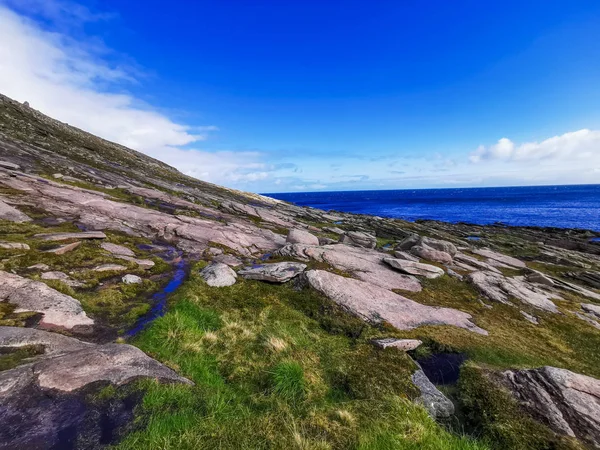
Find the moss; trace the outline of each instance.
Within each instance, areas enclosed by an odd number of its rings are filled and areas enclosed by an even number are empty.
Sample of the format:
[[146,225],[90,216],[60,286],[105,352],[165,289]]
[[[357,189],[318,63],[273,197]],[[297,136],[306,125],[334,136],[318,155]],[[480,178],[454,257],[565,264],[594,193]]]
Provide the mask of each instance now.
[[0,304],[0,326],[7,326],[24,327],[36,319],[40,314],[33,312],[25,312],[15,313],[16,305],[9,303],[3,300]]
[[548,449],[563,450],[574,450],[583,448],[573,441],[556,436],[550,429],[533,419],[521,409],[515,400],[503,389],[489,378],[482,369],[471,365],[465,365],[461,370],[459,382],[459,400],[469,428],[471,432],[482,437],[487,440],[492,448],[500,450],[544,450]]
[[8,370],[16,367],[26,362],[30,358],[44,353],[44,347],[41,345],[27,345],[22,347],[0,348],[0,371]]

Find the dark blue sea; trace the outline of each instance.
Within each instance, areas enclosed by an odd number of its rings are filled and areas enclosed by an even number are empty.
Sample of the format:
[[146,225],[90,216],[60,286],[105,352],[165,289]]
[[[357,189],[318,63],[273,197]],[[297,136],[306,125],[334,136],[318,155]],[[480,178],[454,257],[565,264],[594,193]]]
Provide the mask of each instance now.
[[486,225],[498,222],[515,226],[536,226],[589,229],[600,232],[600,185],[574,185],[569,186],[551,186],[439,189],[360,191],[292,193],[264,194],[270,197],[287,201],[303,206],[309,206],[322,209],[373,215],[414,221],[418,219],[427,219],[451,222],[463,222]]

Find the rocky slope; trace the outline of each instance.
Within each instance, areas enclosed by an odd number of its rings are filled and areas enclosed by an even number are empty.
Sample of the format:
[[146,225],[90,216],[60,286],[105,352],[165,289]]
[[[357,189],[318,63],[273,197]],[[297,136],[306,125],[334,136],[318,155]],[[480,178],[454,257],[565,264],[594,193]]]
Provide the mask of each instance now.
[[[249,300],[241,309],[254,307],[249,292],[267,288],[254,315],[239,316],[249,324],[281,305],[278,297],[304,298],[277,321],[279,329],[299,311],[320,327],[323,339],[342,333],[348,353],[364,347],[371,366],[395,358],[396,369],[370,376],[367,364],[359,377],[370,395],[352,384],[351,367],[342,370],[345,381],[337,387],[326,363],[302,383],[302,392],[324,395],[323,379],[331,391],[343,389],[352,401],[383,401],[382,391],[413,400],[438,419],[461,420],[461,430],[470,422],[482,445],[494,448],[561,448],[600,447],[599,425],[600,329],[600,246],[591,242],[595,234],[589,231],[404,221],[303,208],[269,198],[219,187],[186,176],[165,164],[47,117],[32,109],[0,95],[0,369],[1,422],[0,448],[97,448],[120,441],[136,423],[139,430],[123,445],[158,445],[144,429],[140,406],[141,380],[154,379],[187,387],[202,381],[192,365],[176,362],[194,352],[210,354],[218,363],[219,377],[231,370],[227,383],[235,383],[234,372],[265,357],[263,352],[231,369],[231,348],[210,342],[238,342],[222,328],[203,329],[199,341],[168,340],[191,331],[182,325],[186,312],[170,312],[131,343],[149,351],[158,361],[122,341],[185,300],[223,296],[224,302],[208,304],[224,318],[235,313],[223,305],[243,291]],[[305,430],[288,433],[301,448],[365,448],[360,419],[310,420]],[[464,354],[470,371],[479,371],[480,383],[444,396],[404,351],[409,350],[413,359],[439,354]],[[260,344],[281,355],[291,346],[283,338],[263,337],[246,328],[244,352]],[[491,398],[504,398],[516,412],[514,417],[486,417]],[[510,420],[536,424],[540,442],[527,441],[527,431],[512,427]],[[188,270],[192,271],[182,293],[167,299]],[[201,448],[199,443],[179,442],[163,446]],[[180,320],[157,342],[162,325]],[[317,347],[311,363],[327,360]],[[285,438],[265,434],[260,442],[274,442]],[[257,392],[264,392],[265,380],[256,382]],[[355,433],[354,441],[335,440]],[[116,389],[109,397],[102,394],[107,388]],[[291,353],[279,364],[290,363]]]

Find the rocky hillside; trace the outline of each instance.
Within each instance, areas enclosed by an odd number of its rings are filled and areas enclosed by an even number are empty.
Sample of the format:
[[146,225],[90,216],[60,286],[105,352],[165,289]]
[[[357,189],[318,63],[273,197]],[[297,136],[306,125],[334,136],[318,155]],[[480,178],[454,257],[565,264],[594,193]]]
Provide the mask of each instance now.
[[52,119],[26,106],[0,95],[0,424],[0,449],[124,448],[441,449],[579,449],[600,447],[600,250],[591,231],[403,221],[305,208],[257,195],[227,189],[187,177],[164,163]]

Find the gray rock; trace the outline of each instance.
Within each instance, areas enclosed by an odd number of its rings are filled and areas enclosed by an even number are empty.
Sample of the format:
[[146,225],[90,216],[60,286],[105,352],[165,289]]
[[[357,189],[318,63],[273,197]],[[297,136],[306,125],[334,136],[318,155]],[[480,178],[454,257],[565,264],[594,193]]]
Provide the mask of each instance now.
[[539,272],[535,271],[534,271],[526,276],[527,280],[527,281],[548,286],[554,286],[554,282],[543,274]]
[[63,174],[59,173],[54,173],[53,176],[53,178],[57,179],[61,179],[65,176]]
[[336,243],[337,241],[333,239],[326,237],[318,237],[319,245],[331,245]]
[[384,262],[394,268],[402,272],[410,275],[421,276],[431,279],[437,278],[444,275],[444,270],[438,267],[426,264],[404,260],[391,258],[384,258]]
[[82,241],[78,241],[68,244],[64,245],[54,249],[48,250],[45,252],[49,253],[53,253],[58,255],[62,255],[67,253],[77,248],[81,245]]
[[1,241],[0,242],[0,248],[7,249],[29,250],[30,250],[30,246],[24,243],[9,242]]
[[46,265],[48,264],[41,263],[39,263],[28,267],[29,270],[37,270],[46,271],[50,269],[50,266]]
[[412,292],[419,292],[421,288],[420,282],[413,276],[400,273],[389,268],[382,260],[387,254],[368,249],[340,244],[315,247],[298,244],[285,246],[275,253],[277,255],[302,260],[310,259],[328,264],[339,270],[350,273],[359,279],[387,289],[400,289]]
[[439,262],[445,264],[452,264],[453,260],[451,255],[447,253],[433,248],[426,245],[416,245],[411,248],[411,252],[415,255],[423,259],[431,261]]
[[112,264],[108,263],[110,264],[103,264],[96,267],[93,270],[97,272],[114,271],[123,271],[127,269],[127,267],[120,265],[116,264]]
[[212,262],[199,273],[209,286],[216,287],[222,287],[234,285],[238,276],[227,264]]
[[343,235],[347,232],[346,231],[337,227],[325,227],[324,226],[323,231],[339,235]]
[[450,242],[431,238],[427,237],[421,237],[421,245],[425,245],[448,254],[452,257],[456,254],[458,250],[455,245]]
[[421,261],[417,257],[411,254],[404,251],[400,251],[396,250],[398,251],[394,251],[394,254],[395,258],[404,260],[408,261],[417,262]]
[[577,438],[596,447],[600,447],[600,380],[555,367],[543,367],[538,369],[524,370],[510,370],[503,372],[503,378],[507,386],[520,403],[535,417],[541,418],[547,425],[557,433]]
[[463,281],[464,277],[460,274],[453,270],[454,269],[447,268],[446,270],[448,275],[459,280],[459,281]]
[[551,300],[551,298],[560,299],[559,295],[545,291],[533,284],[526,281],[521,277],[504,277],[503,275],[491,272],[472,272],[467,278],[482,294],[491,300],[511,305],[510,298],[512,297],[537,308],[551,312],[558,313],[557,307]]
[[286,242],[291,244],[298,243],[296,244],[315,245],[319,245],[319,239],[312,234],[306,231],[298,229],[291,229],[287,236]]
[[18,223],[28,222],[32,220],[31,218],[24,213],[20,211],[16,208],[12,206],[1,200],[0,201],[0,219]]
[[362,247],[370,249],[374,249],[376,247],[377,243],[376,237],[374,235],[363,232],[355,231],[350,231],[341,236],[339,242],[342,243],[358,247]]
[[411,234],[403,240],[397,245],[395,249],[398,250],[403,251],[407,251],[411,249],[416,245],[419,245],[421,241],[421,237],[417,234]]
[[414,400],[415,402],[422,405],[429,413],[433,417],[437,419],[443,419],[448,418],[454,414],[455,410],[454,404],[436,388],[434,384],[430,381],[423,371],[419,368],[412,376],[412,380],[415,385],[421,391],[421,396]]
[[520,312],[524,317],[526,320],[533,324],[537,325],[539,324],[539,320],[534,316],[524,311],[520,311]]
[[69,286],[74,287],[80,287],[84,285],[83,283],[73,280],[69,276],[63,272],[57,271],[48,271],[50,272],[45,272],[41,274],[41,279],[48,280],[58,280],[63,282]]
[[311,270],[306,272],[304,276],[309,285],[349,311],[368,322],[377,324],[384,321],[401,330],[407,330],[426,325],[451,325],[486,335],[486,331],[478,327],[470,321],[472,315],[450,308],[442,308],[426,306],[373,284],[337,275],[321,270]]
[[133,262],[137,264],[140,269],[146,270],[150,269],[155,266],[155,265],[154,261],[147,259],[138,259],[130,256],[120,255],[114,255],[116,258],[124,260]]
[[582,309],[588,313],[589,313],[595,316],[600,319],[600,305],[590,304],[581,304]]
[[0,167],[12,170],[20,170],[20,166],[11,162],[5,161],[0,161]]
[[115,255],[134,257],[135,253],[130,249],[124,246],[106,242],[101,243],[101,248]]
[[379,339],[372,341],[376,346],[384,349],[390,347],[397,348],[403,351],[410,351],[414,350],[422,344],[422,341],[415,339],[406,339],[388,338],[383,339]]
[[51,288],[42,282],[27,279],[14,274],[0,271],[0,301],[5,301],[17,305],[16,312],[30,311],[42,313],[43,317],[40,323],[41,326],[55,326],[70,329],[78,325],[91,325],[95,322],[88,317],[83,310],[79,301],[67,295],[61,293]]
[[64,233],[46,233],[38,234],[34,235],[34,238],[41,239],[47,241],[60,241],[72,239],[104,239],[107,237],[105,233],[98,231],[89,231],[87,232],[76,232],[72,233],[68,232]]
[[36,329],[30,328],[0,326],[0,347],[5,348],[10,348],[34,345],[42,345],[44,348],[44,355],[52,355],[70,352],[93,347],[94,344],[84,342],[74,338],[65,336],[61,334],[48,332]]
[[122,282],[126,284],[139,284],[143,282],[142,278],[136,275],[130,274],[126,275],[122,277]]
[[215,257],[213,259],[214,262],[219,262],[227,265],[231,267],[238,267],[242,265],[243,263],[241,259],[229,254],[223,254]]
[[453,261],[453,265],[460,269],[465,270],[470,272],[481,271],[481,270],[493,272],[501,275],[501,271],[497,268],[493,266],[474,257],[459,252],[454,255]]
[[264,264],[249,268],[244,268],[237,273],[247,279],[281,283],[286,282],[302,273],[307,267],[305,264],[293,262],[282,262],[280,263]]
[[207,249],[206,252],[209,256],[216,256],[221,255],[224,253],[222,249],[213,247],[211,247]]
[[486,257],[488,259],[488,263],[500,267],[515,268],[519,269],[527,267],[526,264],[518,259],[493,251],[489,249],[474,249],[473,253]]

